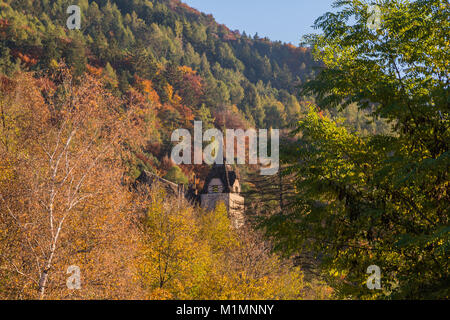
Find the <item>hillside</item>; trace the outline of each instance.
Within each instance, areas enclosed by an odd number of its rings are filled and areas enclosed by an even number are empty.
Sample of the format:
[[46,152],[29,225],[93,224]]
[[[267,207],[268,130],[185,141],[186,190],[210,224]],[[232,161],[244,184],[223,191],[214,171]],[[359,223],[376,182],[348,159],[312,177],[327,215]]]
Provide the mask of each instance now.
[[0,5],[0,71],[10,75],[17,70],[34,71],[43,76],[50,73],[63,61],[74,70],[76,76],[88,72],[102,78],[114,96],[124,96],[135,90],[144,95],[156,112],[155,126],[159,128],[157,136],[149,137],[148,147],[138,153],[135,176],[144,168],[158,167],[164,171],[164,166],[159,163],[170,150],[170,134],[176,128],[191,128],[193,119],[203,120],[206,126],[223,126],[224,118],[228,127],[284,128],[301,110],[302,99],[297,95],[297,86],[306,81],[313,73],[313,59],[308,49],[241,34],[215,22],[213,16],[203,14],[179,1],[154,0],[76,1],[82,10],[81,30],[69,30],[66,26],[67,8],[74,1],[59,1],[1,0]]
[[[273,299],[298,299],[329,296],[330,289],[321,283],[305,284],[299,267],[273,253],[270,244],[251,228],[233,229],[226,207],[219,205],[212,213],[177,198],[155,185],[151,187],[134,183],[145,169],[177,183],[192,183],[194,175],[202,181],[208,171],[208,165],[176,167],[169,158],[172,147],[171,134],[177,128],[193,128],[193,120],[202,120],[204,128],[284,127],[300,113],[302,101],[296,96],[297,86],[312,75],[313,62],[309,50],[240,34],[216,23],[213,17],[205,15],[177,1],[75,1],[82,9],[81,30],[70,30],[66,27],[67,9],[74,1],[0,1],[0,299]],[[68,266],[78,269],[83,279],[80,290],[68,290],[66,271]]]
[[[81,31],[69,31],[66,27],[68,1],[58,1],[51,3],[47,1],[1,1],[1,21],[2,71],[10,71],[13,63],[19,59],[22,64],[33,70],[45,70],[51,66],[52,61],[58,61],[62,58],[80,74],[86,70],[86,62],[91,66],[103,69],[107,67],[117,76],[117,87],[123,94],[129,85],[134,85],[136,76],[152,81],[163,103],[169,101],[164,86],[170,84],[185,104],[195,113],[203,103],[212,108],[235,104],[245,115],[247,120],[260,126],[275,124],[277,116],[283,118],[286,110],[291,115],[298,110],[297,99],[291,95],[295,93],[295,86],[306,80],[312,73],[312,56],[307,49],[242,35],[216,23],[212,16],[203,14],[178,1],[117,1],[78,1],[82,11]],[[286,109],[271,117],[269,105],[280,101]],[[188,95],[188,89],[195,89],[196,95]],[[190,67],[179,71],[180,66]],[[202,79],[196,79],[193,75],[198,75]]]
[[[221,300],[325,299],[449,299],[449,7],[447,0],[390,1],[372,7],[368,1],[335,1],[333,8],[341,11],[324,13],[313,26],[322,33],[305,36],[306,48],[240,34],[177,0],[0,0],[0,299],[220,299]],[[189,137],[195,120],[202,120],[204,129],[280,129],[279,164],[277,171],[266,177],[255,164],[211,167],[207,165],[175,165],[170,156],[175,148],[171,138],[176,129],[189,129],[179,136]],[[70,30],[72,10],[81,10],[79,30]],[[271,157],[278,163],[277,144],[270,141]],[[182,155],[188,159],[196,155],[183,148]],[[209,146],[222,140],[219,132]]]

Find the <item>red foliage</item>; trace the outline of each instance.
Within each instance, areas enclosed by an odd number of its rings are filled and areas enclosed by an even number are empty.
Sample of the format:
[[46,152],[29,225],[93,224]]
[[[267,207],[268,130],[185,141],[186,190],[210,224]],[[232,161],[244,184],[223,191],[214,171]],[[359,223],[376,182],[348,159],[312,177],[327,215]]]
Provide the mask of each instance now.
[[220,128],[224,128],[225,124],[227,129],[245,129],[249,128],[249,125],[242,115],[232,110],[228,109],[224,110],[214,112],[215,123],[216,127]]
[[155,167],[155,165],[153,161],[149,158],[143,154],[142,153],[138,153],[137,152],[136,157],[139,159],[143,162],[148,166],[151,167]]
[[161,167],[160,165],[161,170],[166,171],[166,172],[171,168],[175,165],[174,164],[172,160],[166,155],[166,157],[165,155],[161,161]]
[[0,75],[0,92],[4,93],[8,93],[13,91],[15,89],[16,85],[16,83],[7,77],[3,75]]
[[179,94],[182,98],[183,103],[190,106],[194,106],[200,104],[201,100],[204,95],[204,82],[203,78],[190,68],[191,67],[183,66],[178,69],[182,72],[181,81],[176,82],[175,86]]
[[146,151],[152,154],[157,158],[160,158],[161,156],[162,151],[162,147],[160,143],[155,142],[151,142],[147,145],[146,150]]
[[175,108],[183,117],[183,121],[184,120],[186,125],[190,124],[191,121],[194,120],[194,114],[191,108],[188,107],[182,104],[178,104]]
[[0,19],[0,28],[2,28],[6,27],[10,25],[9,21],[6,19],[2,19],[4,18]]
[[173,8],[177,9],[179,8],[184,11],[194,15],[199,16],[201,15],[201,12],[178,0],[173,0],[170,2],[170,6],[173,10]]

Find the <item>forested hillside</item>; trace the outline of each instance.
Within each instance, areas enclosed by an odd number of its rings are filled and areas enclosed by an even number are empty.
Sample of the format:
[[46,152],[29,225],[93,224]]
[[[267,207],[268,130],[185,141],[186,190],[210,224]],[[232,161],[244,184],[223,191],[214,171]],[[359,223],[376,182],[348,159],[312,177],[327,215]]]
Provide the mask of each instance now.
[[171,104],[170,116],[175,120],[198,116],[203,104],[209,109],[235,105],[244,119],[257,126],[282,126],[290,116],[294,116],[300,109],[294,88],[312,75],[313,62],[309,50],[240,34],[216,23],[212,16],[202,14],[178,1],[77,1],[82,9],[81,31],[69,31],[66,26],[66,9],[73,2],[67,1],[1,1],[1,45],[2,55],[1,70],[9,73],[21,63],[23,68],[34,70],[47,70],[63,59],[80,74],[95,67],[98,73],[110,76],[111,86],[119,92],[126,93],[130,86],[138,86],[140,80],[151,81],[151,88],[157,91],[161,104]]
[[[324,33],[304,37],[305,46],[295,46],[235,32],[178,0],[0,0],[0,299],[321,299],[335,297],[349,299],[424,299],[449,297],[449,140],[449,3],[443,0],[383,1],[378,29],[370,27],[369,3],[357,0],[341,0],[335,2],[336,13],[326,13],[315,21],[315,27]],[[202,120],[204,129],[280,129],[280,170],[273,176],[256,175],[258,165],[238,165],[241,185],[231,191],[245,196],[246,225],[241,229],[233,229],[229,209],[220,201],[210,212],[159,185],[139,183],[148,172],[179,185],[192,184],[198,192],[211,167],[207,165],[175,165],[170,156],[174,144],[170,138],[175,129],[193,130],[193,120]],[[73,4],[81,8],[80,30],[69,30],[67,8]],[[70,290],[67,267],[80,268],[81,286]],[[381,285],[371,288],[367,278],[369,265],[380,269]]]
[[[311,106],[310,112],[297,123],[292,135],[296,140],[285,149],[282,173],[267,186],[277,195],[278,213],[273,214],[264,224],[279,250],[287,254],[293,254],[311,250],[321,259],[322,270],[339,297],[391,299],[448,299],[450,295],[450,272],[449,263],[450,240],[449,147],[450,143],[449,38],[449,2],[440,0],[390,1],[380,4],[379,9],[382,14],[379,27],[374,30],[367,27],[370,16],[367,3],[359,1],[336,1],[337,13],[327,13],[316,20],[316,28],[323,30],[323,34],[310,35],[307,40],[314,48],[314,55],[326,65],[317,77],[302,87],[303,94],[315,94],[317,104]],[[361,109],[372,108],[372,118],[383,118],[392,125],[392,132],[362,135],[343,126],[342,122],[325,116],[317,106],[331,110],[346,109],[354,103]],[[370,266],[380,269],[379,286],[370,288],[368,277]]]
[[[304,102],[297,94],[297,87],[313,75],[313,62],[310,50],[241,34],[216,23],[212,16],[205,15],[178,1],[59,1],[9,1],[0,1],[0,104],[1,108],[0,197],[0,298],[15,299],[41,298],[180,299],[296,299],[328,296],[331,290],[319,283],[305,283],[299,267],[271,252],[271,245],[249,228],[240,232],[232,229],[224,206],[209,213],[176,198],[157,186],[151,189],[141,186],[136,190],[135,180],[146,169],[177,183],[192,182],[192,173],[204,178],[208,166],[175,166],[169,158],[172,145],[170,138],[173,130],[180,128],[192,129],[194,119],[203,121],[204,128],[284,127],[300,113]],[[81,291],[68,291],[65,284],[68,265],[80,266],[83,281]],[[66,25],[68,6],[78,4],[82,11],[81,30],[69,30]]]
[[[298,118],[298,114],[307,110],[303,105],[313,97],[303,97],[298,94],[298,87],[314,75],[315,64],[309,49],[241,34],[215,22],[213,16],[203,14],[177,0],[91,1],[83,0],[75,1],[82,9],[81,30],[68,30],[65,23],[69,16],[66,11],[73,1],[35,1],[29,0],[9,1],[1,0],[0,5],[0,72],[10,75],[19,70],[37,72],[37,76],[49,76],[63,60],[73,70],[75,77],[87,72],[101,79],[116,97],[137,93],[154,109],[156,116],[154,125],[158,128],[158,133],[149,138],[149,142],[143,150],[139,150],[133,164],[135,178],[144,169],[159,168],[164,174],[169,168],[161,162],[171,149],[170,136],[175,128],[191,128],[193,119],[202,120],[205,127],[215,126],[222,128],[225,124],[230,128],[284,128]],[[377,130],[377,125],[368,123],[364,113],[354,108],[345,115],[350,124],[361,131],[372,132]]]

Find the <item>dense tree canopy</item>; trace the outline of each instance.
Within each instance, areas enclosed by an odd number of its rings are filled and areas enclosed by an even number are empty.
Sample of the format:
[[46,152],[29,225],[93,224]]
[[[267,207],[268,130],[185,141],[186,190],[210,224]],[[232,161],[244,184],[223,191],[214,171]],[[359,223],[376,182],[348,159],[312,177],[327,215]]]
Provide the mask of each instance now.
[[[449,127],[449,3],[443,0],[380,1],[381,24],[377,30],[368,29],[368,1],[342,0],[335,2],[337,12],[324,14],[315,24],[324,33],[307,36],[299,47],[233,31],[178,0],[0,0],[0,298],[17,299],[47,298],[124,299],[293,299],[334,297],[371,299],[420,298],[449,298]],[[185,128],[192,131],[194,120],[202,120],[204,130],[214,128],[281,128],[282,161],[278,175],[253,177],[256,165],[239,166],[248,222],[242,232],[232,228],[224,203],[210,213],[167,192],[162,187],[141,185],[138,178],[144,170],[176,183],[197,186],[209,169],[206,165],[175,165],[169,158],[173,144],[170,136],[175,129]],[[66,291],[66,269],[75,264],[83,270],[83,290]],[[69,30],[66,26],[68,6],[78,4],[82,12],[81,30]],[[382,290],[369,290],[366,285],[368,266],[380,266]],[[252,229],[252,215],[262,219],[268,239]],[[313,268],[305,273],[303,257],[311,257]]]
[[[321,254],[323,270],[335,284],[338,294],[344,297],[415,298],[449,298],[449,293],[449,188],[449,72],[448,65],[449,5],[447,1],[432,0],[414,1],[388,1],[381,3],[382,21],[380,30],[372,31],[365,26],[368,16],[366,2],[356,1],[337,1],[340,12],[326,14],[315,22],[324,33],[308,37],[318,59],[325,63],[318,77],[304,85],[304,92],[317,95],[317,103],[322,109],[345,108],[355,102],[360,109],[370,110],[373,118],[384,118],[391,122],[393,130],[391,134],[372,134],[365,136],[347,129],[341,123],[328,119],[313,106],[309,114],[299,122],[293,134],[300,135],[297,144],[286,153],[285,161],[290,165],[284,174],[294,174],[296,178],[295,187],[298,193],[289,212],[272,216],[267,222],[268,231],[278,242],[279,247],[287,252],[297,252],[306,246]],[[382,271],[382,290],[369,290],[366,286],[366,268],[371,265],[378,265]],[[355,20],[354,24],[347,23],[352,16]]]

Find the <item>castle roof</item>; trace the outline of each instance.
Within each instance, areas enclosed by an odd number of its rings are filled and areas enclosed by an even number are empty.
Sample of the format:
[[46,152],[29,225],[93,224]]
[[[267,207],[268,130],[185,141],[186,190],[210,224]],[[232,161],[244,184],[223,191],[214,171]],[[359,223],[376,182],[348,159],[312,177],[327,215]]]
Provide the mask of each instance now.
[[213,179],[220,179],[223,185],[223,193],[232,193],[232,187],[237,179],[239,181],[239,175],[230,165],[220,164],[214,164],[205,181],[202,193],[208,193],[208,187],[210,183]]

